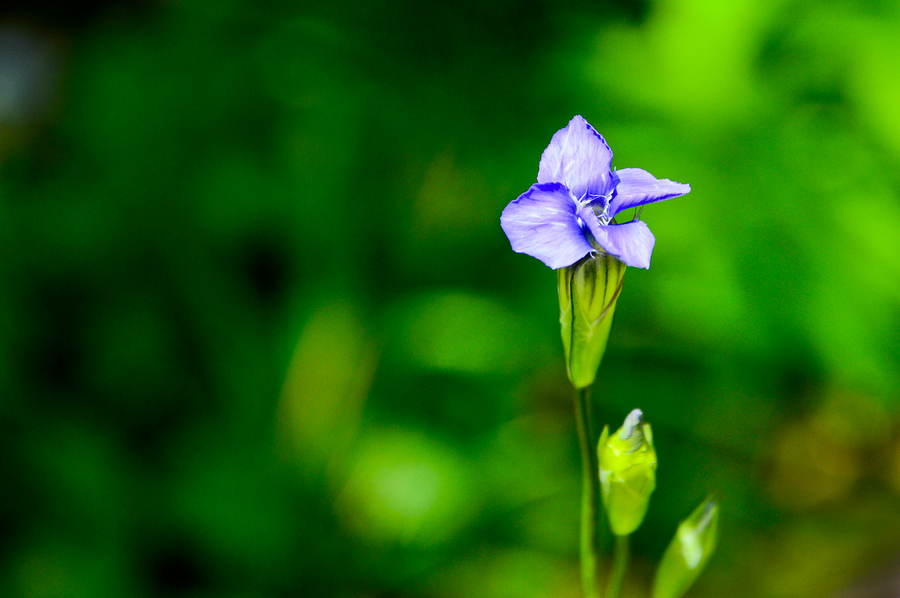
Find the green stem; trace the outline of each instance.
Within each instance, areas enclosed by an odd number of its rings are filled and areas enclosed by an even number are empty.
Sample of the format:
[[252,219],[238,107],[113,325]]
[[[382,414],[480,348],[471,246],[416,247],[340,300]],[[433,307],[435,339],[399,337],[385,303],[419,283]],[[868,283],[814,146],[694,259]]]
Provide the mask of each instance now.
[[619,598],[621,592],[629,556],[629,535],[616,536],[616,540],[613,569],[610,576],[608,587],[607,598]]
[[575,416],[582,462],[582,492],[580,550],[582,585],[585,598],[601,598],[599,586],[599,538],[598,531],[599,491],[599,467],[591,427],[589,392],[590,387],[576,389],[574,400]]

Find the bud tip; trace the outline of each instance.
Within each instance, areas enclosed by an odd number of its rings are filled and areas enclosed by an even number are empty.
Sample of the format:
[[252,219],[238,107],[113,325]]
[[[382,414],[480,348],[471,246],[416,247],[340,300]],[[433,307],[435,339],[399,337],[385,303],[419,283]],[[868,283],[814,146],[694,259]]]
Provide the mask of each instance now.
[[632,435],[636,427],[643,423],[642,412],[640,409],[634,409],[628,415],[619,431],[619,439],[624,441],[629,439]]

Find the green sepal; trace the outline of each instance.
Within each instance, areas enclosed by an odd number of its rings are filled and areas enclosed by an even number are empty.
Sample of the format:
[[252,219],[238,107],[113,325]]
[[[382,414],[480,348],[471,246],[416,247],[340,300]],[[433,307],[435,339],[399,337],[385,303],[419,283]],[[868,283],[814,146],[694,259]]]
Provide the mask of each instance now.
[[589,255],[572,265],[557,270],[559,295],[561,332],[568,376],[575,388],[589,387],[594,381],[607,344],[617,299],[621,291],[626,265],[611,255],[604,253]]
[[690,516],[680,524],[674,538],[668,547],[658,568],[653,591],[653,598],[681,598],[688,590],[702,571],[713,552],[717,542],[720,502],[717,495],[713,494],[701,503]]
[[638,528],[644,519],[651,496],[656,486],[657,459],[650,424],[643,422],[641,410],[635,409],[627,417],[622,427],[611,435],[605,427],[598,446],[598,455],[601,496],[613,534],[622,536],[630,534]]

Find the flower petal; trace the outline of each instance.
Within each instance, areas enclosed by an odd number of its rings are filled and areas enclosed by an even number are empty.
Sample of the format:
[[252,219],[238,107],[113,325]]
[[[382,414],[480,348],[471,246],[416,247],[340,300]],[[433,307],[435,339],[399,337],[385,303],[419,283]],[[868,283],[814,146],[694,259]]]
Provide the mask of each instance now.
[[590,228],[597,242],[604,250],[629,266],[649,269],[652,251],[655,244],[655,238],[645,223],[639,220],[634,220],[627,223],[616,225],[600,225]]
[[612,152],[603,137],[581,116],[575,116],[566,127],[556,133],[542,155],[538,175],[538,183],[558,182],[567,186],[576,198],[580,199],[588,195],[594,196],[607,194],[613,187],[611,168]]
[[538,259],[554,270],[571,265],[593,250],[576,217],[574,199],[569,191],[564,185],[558,183],[534,184],[529,190],[508,204],[501,216],[501,226],[509,239],[514,251],[530,255]]
[[678,183],[667,179],[659,180],[645,170],[634,168],[626,168],[614,172],[613,177],[616,187],[616,194],[611,203],[610,216],[614,216],[625,209],[672,198],[686,194],[691,191],[690,185]]

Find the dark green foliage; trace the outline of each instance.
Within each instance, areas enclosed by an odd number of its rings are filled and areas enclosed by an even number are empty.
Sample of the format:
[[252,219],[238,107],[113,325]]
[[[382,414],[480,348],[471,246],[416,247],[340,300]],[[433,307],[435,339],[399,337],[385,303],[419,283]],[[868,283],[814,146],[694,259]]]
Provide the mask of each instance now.
[[[15,115],[0,88],[0,596],[375,596],[483,597],[566,596],[577,592],[578,464],[570,395],[560,339],[555,276],[537,261],[511,251],[499,225],[500,210],[533,182],[546,140],[579,112],[616,147],[614,167],[634,166],[693,186],[690,196],[643,211],[657,239],[651,270],[627,273],[594,394],[598,422],[616,422],[637,407],[652,421],[659,466],[652,508],[633,538],[632,584],[643,593],[676,525],[713,488],[724,495],[717,552],[692,591],[697,596],[825,596],[900,549],[898,426],[900,165],[896,44],[900,23],[884,3],[766,3],[616,2],[308,3],[189,0],[152,3],[96,2],[82,11],[37,6],[6,14],[0,33],[23,32],[48,52],[53,94]],[[14,62],[0,54],[1,83]]]

